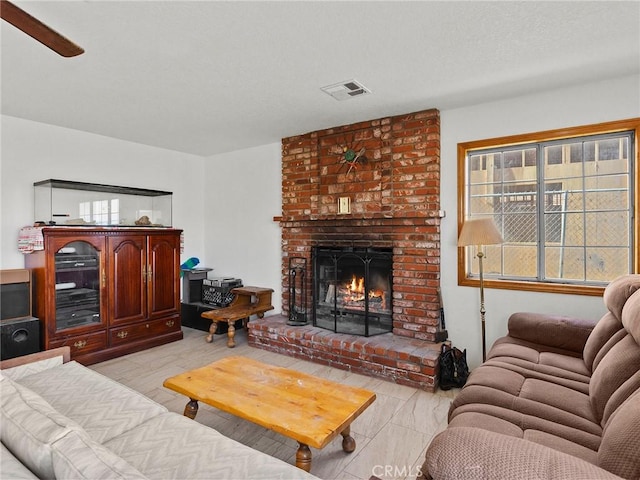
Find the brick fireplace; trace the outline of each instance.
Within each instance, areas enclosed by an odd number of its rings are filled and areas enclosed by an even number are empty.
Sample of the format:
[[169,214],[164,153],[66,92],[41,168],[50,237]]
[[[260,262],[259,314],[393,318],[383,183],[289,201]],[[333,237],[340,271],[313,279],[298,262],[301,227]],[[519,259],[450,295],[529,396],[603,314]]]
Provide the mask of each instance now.
[[[438,292],[440,277],[440,180],[440,130],[439,111],[433,109],[347,125],[282,139],[282,216],[277,218],[282,230],[282,284],[283,288],[282,313],[250,324],[249,343],[255,346],[429,390],[434,389],[439,346],[435,342],[439,316]],[[294,257],[304,259],[310,267],[313,247],[387,248],[393,251],[392,270],[393,288],[392,332],[368,338],[331,332],[313,326],[312,313],[308,311],[308,326],[287,326],[289,298],[289,260]],[[339,210],[340,202],[348,207],[348,213]],[[313,285],[306,292],[311,296]],[[310,297],[305,305],[313,304]]]

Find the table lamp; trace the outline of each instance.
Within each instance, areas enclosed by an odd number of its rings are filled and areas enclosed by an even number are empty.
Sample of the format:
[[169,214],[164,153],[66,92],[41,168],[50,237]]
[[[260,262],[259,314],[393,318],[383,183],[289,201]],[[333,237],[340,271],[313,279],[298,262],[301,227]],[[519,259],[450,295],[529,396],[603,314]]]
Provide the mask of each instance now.
[[458,246],[463,247],[477,245],[477,255],[479,263],[480,301],[480,308],[482,340],[482,355],[483,363],[486,359],[485,309],[484,300],[483,267],[483,260],[484,254],[482,249],[483,245],[499,244],[503,242],[502,237],[491,218],[480,218],[478,219],[466,220],[463,224],[458,240]]

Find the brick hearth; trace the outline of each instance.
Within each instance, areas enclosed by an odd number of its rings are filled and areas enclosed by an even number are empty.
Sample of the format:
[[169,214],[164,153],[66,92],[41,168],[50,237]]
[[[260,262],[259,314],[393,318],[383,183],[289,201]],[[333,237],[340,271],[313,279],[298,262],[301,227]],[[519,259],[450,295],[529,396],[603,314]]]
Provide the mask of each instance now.
[[[440,179],[440,129],[439,112],[434,109],[369,121],[282,139],[282,216],[276,218],[282,230],[282,297],[283,318],[288,315],[289,289],[289,258],[305,258],[308,266],[307,278],[311,279],[312,246],[347,246],[393,248],[392,280],[393,286],[393,333],[367,338],[338,334],[310,326],[290,327],[278,316],[249,330],[250,341],[256,346],[324,363],[333,362],[334,366],[384,377],[401,383],[417,385],[429,390],[435,383],[434,359],[439,348],[435,342],[439,315],[438,292],[440,277]],[[366,160],[349,169],[342,152],[350,150],[358,152],[363,149]],[[338,200],[347,196],[351,204],[351,214],[338,213]],[[309,280],[307,303],[311,325],[312,286]],[[418,352],[415,362],[409,361],[410,352]]]
[[278,353],[370,376],[382,378],[396,383],[430,391],[435,390],[436,369],[439,351],[439,344],[398,336],[391,333],[369,337],[339,334],[310,325],[302,326],[290,326],[286,324],[287,317],[276,315],[249,322],[248,327],[250,345]]

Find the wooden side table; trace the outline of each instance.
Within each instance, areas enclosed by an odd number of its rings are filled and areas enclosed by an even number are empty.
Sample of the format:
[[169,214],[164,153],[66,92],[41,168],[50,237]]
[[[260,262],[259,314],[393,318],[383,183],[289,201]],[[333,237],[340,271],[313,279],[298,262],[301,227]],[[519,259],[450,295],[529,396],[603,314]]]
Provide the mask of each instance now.
[[227,346],[231,348],[235,347],[235,327],[234,322],[242,319],[245,329],[248,318],[252,315],[256,315],[260,318],[264,318],[264,313],[275,308],[271,305],[273,289],[251,286],[233,288],[232,292],[235,296],[231,304],[225,308],[203,312],[201,316],[212,321],[206,340],[210,344],[213,340],[213,336],[216,331],[218,322],[227,322],[228,326],[227,337]]

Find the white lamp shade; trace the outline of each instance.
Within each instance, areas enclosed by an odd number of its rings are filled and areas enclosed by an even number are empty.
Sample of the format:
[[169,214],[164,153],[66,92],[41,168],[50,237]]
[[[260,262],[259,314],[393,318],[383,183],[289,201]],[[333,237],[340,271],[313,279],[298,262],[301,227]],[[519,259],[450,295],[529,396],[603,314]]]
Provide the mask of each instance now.
[[480,218],[478,219],[466,220],[463,225],[458,240],[458,246],[481,245],[487,245],[504,243],[502,237],[491,218]]

